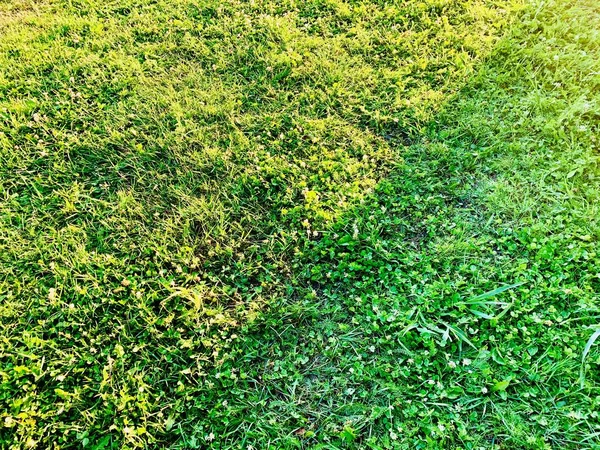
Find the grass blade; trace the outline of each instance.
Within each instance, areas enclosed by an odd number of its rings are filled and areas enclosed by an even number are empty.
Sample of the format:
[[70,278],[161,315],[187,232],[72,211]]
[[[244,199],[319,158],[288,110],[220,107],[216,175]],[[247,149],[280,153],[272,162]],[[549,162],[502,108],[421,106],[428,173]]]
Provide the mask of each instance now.
[[597,329],[591,336],[587,342],[584,349],[582,356],[581,366],[580,373],[580,382],[582,389],[584,385],[585,369],[585,360],[591,348],[600,335],[600,329]]
[[493,297],[501,293],[506,291],[520,286],[526,282],[520,282],[514,284],[503,286],[490,291],[484,293],[470,299],[464,302],[460,302],[459,304],[468,304],[481,303],[481,300],[484,300],[488,298]]

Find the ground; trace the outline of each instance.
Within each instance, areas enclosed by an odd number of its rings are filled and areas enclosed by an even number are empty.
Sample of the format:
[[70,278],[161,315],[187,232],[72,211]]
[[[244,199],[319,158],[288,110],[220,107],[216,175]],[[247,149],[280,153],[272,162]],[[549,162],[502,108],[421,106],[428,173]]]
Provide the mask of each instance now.
[[393,0],[119,0],[9,0],[0,4],[0,379],[0,448],[74,449],[197,448],[232,449],[411,449],[415,448],[504,449],[600,448],[600,134],[600,9],[594,0]]

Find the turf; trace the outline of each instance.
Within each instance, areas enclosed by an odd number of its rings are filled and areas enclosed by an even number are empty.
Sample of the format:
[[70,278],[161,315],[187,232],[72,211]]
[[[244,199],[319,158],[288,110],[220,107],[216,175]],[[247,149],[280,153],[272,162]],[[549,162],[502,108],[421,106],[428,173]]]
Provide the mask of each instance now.
[[411,449],[416,448],[507,449],[600,448],[600,177],[600,9],[594,0],[406,0],[402,1],[352,0],[198,0],[9,0],[0,4],[0,406],[0,449],[109,449],[162,448],[179,449]]

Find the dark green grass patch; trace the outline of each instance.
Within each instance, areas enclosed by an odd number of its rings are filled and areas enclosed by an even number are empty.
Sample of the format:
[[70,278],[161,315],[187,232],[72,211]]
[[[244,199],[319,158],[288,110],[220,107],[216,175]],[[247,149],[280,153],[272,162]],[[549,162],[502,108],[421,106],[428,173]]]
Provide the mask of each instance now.
[[583,349],[600,322],[598,237],[599,13],[593,2],[536,4],[478,1],[375,2],[57,1],[13,1],[0,6],[0,401],[3,424],[0,441],[5,448],[592,448],[599,443],[598,351],[593,341],[582,367]]

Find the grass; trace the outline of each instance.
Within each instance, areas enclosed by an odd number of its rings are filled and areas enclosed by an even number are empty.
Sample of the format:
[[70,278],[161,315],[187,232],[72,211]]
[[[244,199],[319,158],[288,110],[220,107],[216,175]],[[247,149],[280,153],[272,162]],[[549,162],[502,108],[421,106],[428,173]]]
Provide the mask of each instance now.
[[0,4],[0,379],[0,448],[345,449],[461,448],[530,449],[600,447],[600,352],[597,340],[600,321],[600,142],[600,11],[593,0],[535,2],[478,0],[419,1],[167,0],[12,0]]

